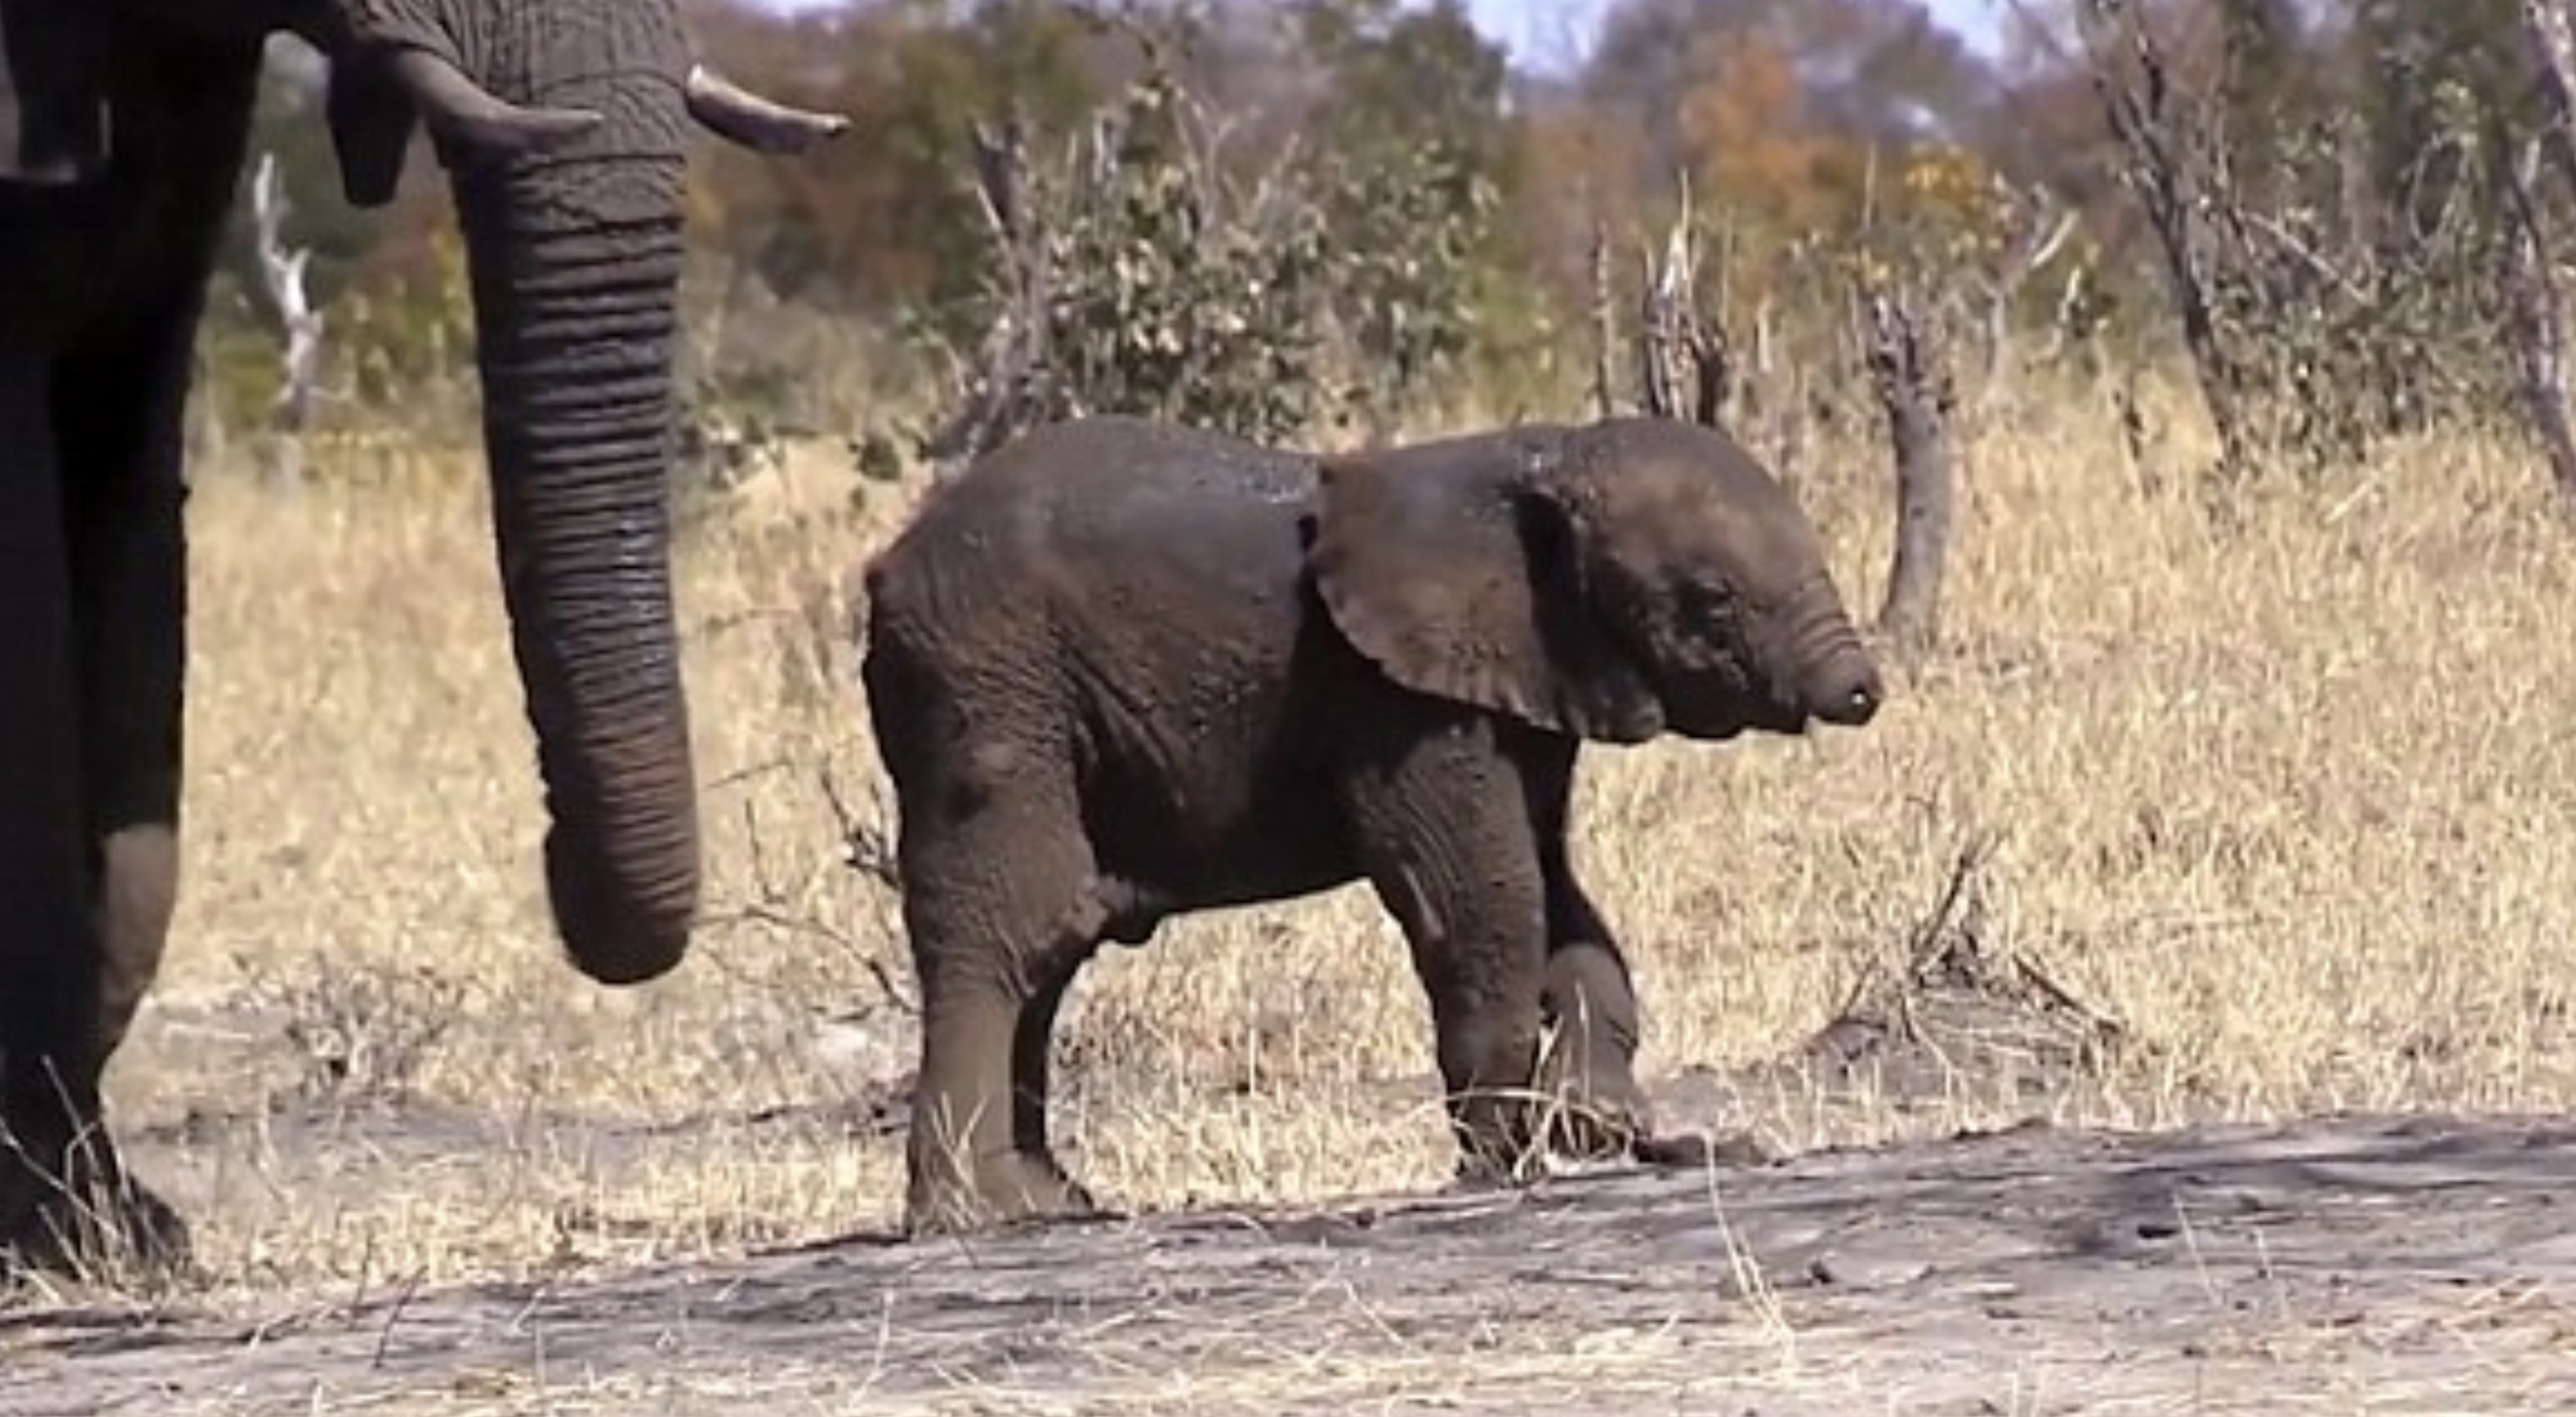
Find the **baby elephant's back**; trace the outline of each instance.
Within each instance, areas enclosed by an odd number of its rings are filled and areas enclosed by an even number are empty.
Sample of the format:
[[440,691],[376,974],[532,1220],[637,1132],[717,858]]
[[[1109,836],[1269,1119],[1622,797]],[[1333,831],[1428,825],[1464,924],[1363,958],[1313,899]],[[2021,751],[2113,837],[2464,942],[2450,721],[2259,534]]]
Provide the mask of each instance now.
[[1029,501],[1046,512],[1034,532],[1055,551],[1119,581],[1131,574],[1179,578],[1210,593],[1261,594],[1294,582],[1299,556],[1297,521],[1310,503],[1315,484],[1312,459],[1297,453],[1267,449],[1222,434],[1136,419],[1094,418],[1053,428],[1032,475],[1049,478],[1046,490]]
[[1203,430],[1129,417],[1101,416],[1038,429],[1011,446],[1009,461],[992,466],[998,489],[1019,509],[1019,549],[1050,572],[1061,606],[1154,618],[1170,614],[1186,601],[1196,617],[1225,618],[1229,606],[1250,608],[1294,592],[1302,559],[1297,522],[1310,503],[1315,483],[1312,459]]
[[880,595],[916,595],[944,602],[943,620],[1008,608],[1023,613],[1042,602],[1057,625],[1081,624],[1102,646],[1158,639],[1168,648],[1215,634],[1264,641],[1294,635],[1302,557],[1298,522],[1311,503],[1316,478],[1310,456],[1262,447],[1215,432],[1108,414],[1041,426],[993,451],[927,500],[911,524],[880,556],[871,580]]

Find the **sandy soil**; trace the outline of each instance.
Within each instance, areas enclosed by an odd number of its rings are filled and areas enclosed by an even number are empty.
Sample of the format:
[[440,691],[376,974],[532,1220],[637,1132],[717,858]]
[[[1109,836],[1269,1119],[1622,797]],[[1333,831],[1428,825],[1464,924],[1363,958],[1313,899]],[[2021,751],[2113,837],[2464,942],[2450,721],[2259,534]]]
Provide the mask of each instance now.
[[1690,1173],[1615,1172],[1554,1179],[1526,1190],[1356,1200],[1317,1211],[1203,1211],[921,1245],[863,1236],[730,1262],[525,1286],[385,1294],[256,1316],[51,1309],[0,1316],[0,1411],[11,1414],[355,1412],[698,1413],[756,1401],[775,1411],[1134,1413],[1376,1411],[1806,1413],[2517,1412],[2576,1408],[2576,1124],[2527,1119],[2351,1116],[2285,1125],[2122,1136],[2030,1127],[1933,1143],[1798,1157],[1772,1166]]

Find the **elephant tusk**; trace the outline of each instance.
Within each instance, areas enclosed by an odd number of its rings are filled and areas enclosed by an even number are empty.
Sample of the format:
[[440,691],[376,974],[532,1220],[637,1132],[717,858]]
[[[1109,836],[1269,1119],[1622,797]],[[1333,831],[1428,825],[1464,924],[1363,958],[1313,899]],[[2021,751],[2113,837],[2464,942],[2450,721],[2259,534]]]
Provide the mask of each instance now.
[[795,154],[842,134],[850,126],[847,117],[792,108],[743,89],[700,62],[692,65],[685,84],[686,107],[694,120],[718,136],[752,150],[772,154]]
[[389,58],[390,71],[417,104],[427,127],[434,133],[480,153],[515,154],[539,150],[592,129],[602,121],[602,114],[589,110],[533,108],[512,104],[491,94],[451,62],[424,49],[404,47]]

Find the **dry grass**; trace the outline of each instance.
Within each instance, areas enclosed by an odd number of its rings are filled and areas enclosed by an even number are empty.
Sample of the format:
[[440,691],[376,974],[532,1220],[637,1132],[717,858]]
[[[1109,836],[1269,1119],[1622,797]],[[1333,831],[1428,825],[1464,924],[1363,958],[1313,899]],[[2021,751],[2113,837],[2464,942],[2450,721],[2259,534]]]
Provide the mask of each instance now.
[[[2146,1045],[2063,1107],[2120,1124],[2356,1106],[2557,1107],[2576,1100],[2576,896],[2565,693],[2576,686],[2570,548],[2530,460],[2506,447],[2429,441],[2310,492],[2258,499],[2224,532],[2196,510],[2183,466],[2130,467],[2091,406],[2069,401],[1973,442],[1949,608],[1952,644],[1867,731],[1713,749],[1672,744],[1587,757],[1579,859],[1641,966],[1650,1071],[1750,1061],[1803,1039],[1919,911],[1964,839],[1995,832],[1987,922]],[[888,1222],[900,1200],[898,1143],[739,1121],[762,1110],[831,1103],[910,1062],[868,962],[904,969],[883,894],[843,863],[822,774],[863,801],[874,772],[841,595],[901,504],[897,493],[851,513],[838,454],[814,451],[690,541],[680,584],[716,923],[676,977],[626,993],[587,986],[557,957],[542,911],[535,782],[473,478],[404,472],[398,485],[279,497],[209,474],[192,509],[197,560],[184,901],[164,982],[109,1082],[125,1128],[191,1111],[263,1116],[268,1093],[333,1073],[344,1097],[390,1089],[509,1117],[505,1140],[206,1175],[190,1194],[205,1262],[224,1288],[315,1290],[706,1254]],[[1079,987],[1067,1021],[1081,1092],[1062,1128],[1073,1163],[1110,1195],[1138,1205],[1295,1198],[1435,1183],[1445,1172],[1423,1007],[1399,946],[1361,891],[1180,923],[1148,949],[1106,953]],[[1805,487],[1856,607],[1874,606],[1887,526],[1876,454]],[[1951,1118],[1830,1110],[1803,1096],[1747,1099],[1742,1121],[1793,1147],[1942,1124],[1991,1108],[1964,1094]],[[612,1155],[562,1128],[568,1114],[691,1124]],[[814,1040],[826,1014],[864,1010],[858,1061],[829,1062]]]

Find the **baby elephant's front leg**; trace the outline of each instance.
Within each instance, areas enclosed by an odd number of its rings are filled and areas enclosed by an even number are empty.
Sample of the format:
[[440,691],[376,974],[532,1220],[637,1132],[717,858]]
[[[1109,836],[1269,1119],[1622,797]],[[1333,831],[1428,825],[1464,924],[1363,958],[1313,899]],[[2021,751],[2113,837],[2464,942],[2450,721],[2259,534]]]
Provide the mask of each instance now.
[[1544,1096],[1538,1074],[1541,1043],[1544,942],[1535,901],[1518,902],[1519,890],[1506,879],[1492,879],[1475,889],[1448,875],[1407,868],[1397,896],[1406,904],[1389,903],[1411,940],[1414,962],[1432,1008],[1437,1054],[1463,1178],[1516,1181],[1530,1174],[1538,1158]]
[[1382,904],[1402,926],[1433,1016],[1437,1056],[1464,1176],[1519,1179],[1535,1162],[1540,1104],[1537,1075],[1547,931],[1542,873],[1526,823],[1516,773],[1464,736],[1423,743],[1387,775],[1358,783],[1351,803],[1364,866]]

